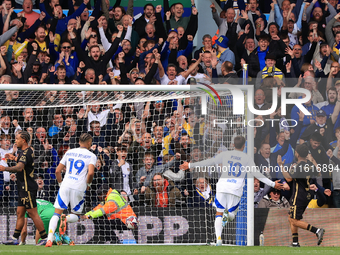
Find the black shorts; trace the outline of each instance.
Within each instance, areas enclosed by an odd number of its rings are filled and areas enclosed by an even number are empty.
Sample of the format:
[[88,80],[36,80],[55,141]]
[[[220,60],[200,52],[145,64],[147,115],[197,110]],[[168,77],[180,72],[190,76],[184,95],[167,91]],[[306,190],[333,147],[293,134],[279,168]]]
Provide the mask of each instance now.
[[37,207],[36,198],[37,192],[36,190],[34,191],[18,191],[18,206],[23,206],[27,209],[32,209],[36,207]]
[[300,220],[304,217],[302,216],[308,205],[308,204],[306,205],[294,205],[290,207],[290,209],[289,214],[288,212],[290,218],[298,220]]

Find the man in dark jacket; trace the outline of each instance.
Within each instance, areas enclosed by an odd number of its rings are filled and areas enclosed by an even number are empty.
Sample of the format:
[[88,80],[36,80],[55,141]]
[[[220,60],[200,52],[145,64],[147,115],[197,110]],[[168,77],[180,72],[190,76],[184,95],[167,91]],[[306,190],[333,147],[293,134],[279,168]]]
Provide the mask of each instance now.
[[133,175],[131,171],[132,169],[132,165],[128,162],[126,161],[127,155],[127,147],[122,145],[121,145],[116,148],[117,159],[113,160],[111,163],[110,171],[109,184],[110,187],[117,190],[123,190],[127,193],[128,197],[134,193],[133,186]]
[[193,190],[189,191],[184,190],[184,195],[189,197],[188,198],[188,205],[194,207],[212,207],[213,205],[214,199],[214,195],[213,191],[209,182],[206,178],[202,177],[200,177],[196,179],[196,184],[192,186]]
[[147,23],[151,22],[152,16],[154,15],[155,11],[155,10],[154,6],[150,3],[149,3],[144,6],[144,14],[135,21],[133,25],[133,29],[137,32],[140,38],[146,38],[147,36],[146,31],[145,33],[145,28],[147,24]]
[[206,52],[204,51],[208,51],[212,52],[213,48],[212,47],[212,38],[209,34],[205,34],[202,39],[202,42],[203,46],[199,49],[195,51],[194,55],[194,59],[198,60],[197,59],[199,58],[199,54],[202,53]]
[[131,156],[133,159],[133,170],[135,174],[140,168],[144,167],[144,163],[143,161],[146,153],[150,153],[152,154],[154,159],[158,157],[156,156],[160,154],[161,153],[156,153],[163,149],[161,144],[153,145],[152,143],[151,134],[147,133],[142,134],[142,139],[141,143],[134,141],[128,151]]
[[302,134],[300,138],[301,139],[305,141],[309,141],[310,137],[316,132],[320,133],[323,138],[322,141],[322,145],[325,149],[327,151],[328,149],[332,149],[330,145],[329,144],[336,139],[335,138],[333,131],[334,126],[332,122],[332,119],[330,118],[327,119],[327,115],[325,111],[323,110],[319,110],[316,114],[316,122],[312,124],[309,125]]
[[91,131],[88,133],[93,137],[93,141],[92,144],[95,145],[99,146],[103,148],[107,147],[109,141],[106,140],[105,131],[101,131],[100,122],[96,120],[94,120],[90,123],[90,127]]
[[259,37],[258,47],[255,49],[253,51],[249,56],[248,60],[249,72],[249,76],[253,78],[256,78],[258,72],[264,68],[265,66],[265,58],[269,50],[269,46],[270,40],[269,36],[265,35]]
[[[325,138],[318,132],[314,132],[310,137],[308,142],[305,143],[308,147],[310,155],[316,162],[319,166],[324,166],[329,164],[329,159],[326,153],[326,149],[322,146],[322,142]],[[321,171],[322,175],[322,181],[323,185],[322,186],[327,189],[331,189],[332,182],[331,181],[331,173],[327,172],[329,171]]]
[[232,63],[228,61],[225,61],[221,66],[221,71],[223,76],[224,77],[219,79],[222,83],[226,83],[234,85],[240,84],[240,80],[237,74],[234,70],[234,67]]
[[74,44],[76,49],[77,55],[79,60],[84,62],[86,67],[87,68],[91,68],[95,70],[96,76],[103,75],[103,77],[106,73],[106,67],[108,63],[118,48],[123,29],[123,27],[119,25],[118,28],[119,32],[116,38],[109,49],[104,55],[101,55],[100,49],[98,45],[94,45],[90,47],[89,51],[90,53],[90,57],[82,50],[74,32],[73,32],[72,28],[68,28],[72,40],[73,46]]
[[260,35],[259,38],[258,43],[259,47],[256,48],[249,56],[248,62],[249,70],[249,76],[253,78],[256,78],[258,72],[264,68],[265,66],[265,58],[268,53],[274,53],[277,59],[284,57],[286,45],[285,44],[278,36],[279,35],[272,35],[272,36],[271,40],[268,35]]

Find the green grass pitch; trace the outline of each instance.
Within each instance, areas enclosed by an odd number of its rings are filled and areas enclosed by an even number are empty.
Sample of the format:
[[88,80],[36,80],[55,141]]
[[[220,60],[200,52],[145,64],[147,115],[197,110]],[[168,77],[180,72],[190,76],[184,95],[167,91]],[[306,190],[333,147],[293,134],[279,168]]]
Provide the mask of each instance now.
[[225,246],[220,247],[191,245],[149,245],[102,245],[94,246],[96,245],[54,246],[52,248],[36,247],[32,245],[20,246],[10,246],[0,245],[0,255],[5,254],[22,254],[26,255],[33,254],[60,254],[64,255],[69,254],[94,254],[98,255],[107,254],[180,254],[240,254],[271,254],[275,255],[308,254],[325,254],[329,255],[336,254],[340,254],[340,247],[303,247],[299,248],[281,247],[247,247]]

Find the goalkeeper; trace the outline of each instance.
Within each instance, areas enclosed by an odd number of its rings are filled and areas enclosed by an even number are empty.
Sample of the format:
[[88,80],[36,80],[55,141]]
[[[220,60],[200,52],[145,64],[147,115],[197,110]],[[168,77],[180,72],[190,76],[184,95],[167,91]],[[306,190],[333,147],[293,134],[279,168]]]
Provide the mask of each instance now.
[[[38,214],[43,222],[45,231],[48,232],[50,219],[51,219],[54,214],[55,209],[53,205],[53,204],[48,201],[40,199],[37,199],[37,208]],[[60,235],[58,230],[54,235],[56,244],[58,245],[62,245],[64,243],[71,245],[74,245],[74,243],[66,234]],[[27,212],[26,211],[25,218],[25,223],[21,233],[21,240],[20,245],[22,245],[26,244],[27,228],[27,224],[28,220],[27,219],[29,216]],[[40,238],[40,235],[38,230],[36,230],[36,233],[35,240],[37,244]],[[59,221],[57,229],[59,230]]]
[[83,219],[94,219],[93,221],[97,228],[96,228],[98,232],[94,235],[94,241],[97,243],[104,244],[108,242],[112,244],[120,243],[120,240],[117,236],[114,230],[124,230],[128,225],[129,220],[126,219],[131,218],[136,218],[134,211],[128,203],[117,190],[110,188],[108,184],[103,184],[97,192],[98,197],[99,201],[103,201],[97,206],[92,210],[80,218]]
[[117,190],[110,188],[107,184],[103,184],[97,192],[98,197],[100,201],[103,201],[92,210],[84,215],[83,218],[88,219],[95,219],[106,215],[107,219],[110,220],[118,219],[125,224],[128,217],[133,216],[137,218],[133,210],[126,200],[125,200]]

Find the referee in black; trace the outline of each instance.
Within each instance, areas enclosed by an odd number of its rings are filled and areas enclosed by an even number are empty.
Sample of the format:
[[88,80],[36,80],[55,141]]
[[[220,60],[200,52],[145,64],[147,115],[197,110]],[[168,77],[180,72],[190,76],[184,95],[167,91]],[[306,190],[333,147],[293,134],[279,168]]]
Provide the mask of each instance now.
[[[301,144],[296,147],[295,154],[295,159],[296,163],[290,167],[289,173],[282,168],[283,175],[287,182],[293,182],[292,187],[292,195],[290,200],[290,204],[289,219],[292,236],[293,241],[291,247],[300,247],[298,240],[298,228],[304,229],[316,234],[318,240],[317,244],[320,245],[322,242],[325,231],[323,228],[317,228],[303,221],[302,220],[303,216],[302,216],[310,201],[312,197],[310,191],[310,184],[311,176],[317,175],[316,166],[315,168],[316,163],[313,158],[313,163],[307,159],[309,152],[308,146],[305,144]],[[284,160],[282,163],[282,159],[279,155],[278,160],[278,164],[283,168]]]
[[34,153],[32,148],[28,144],[31,138],[29,133],[25,131],[22,131],[16,135],[15,143],[21,150],[16,157],[11,154],[6,154],[5,158],[12,160],[16,160],[17,162],[16,166],[8,167],[0,166],[0,171],[6,171],[16,173],[17,181],[18,196],[17,219],[16,226],[13,237],[2,243],[9,245],[18,245],[19,241],[18,239],[25,222],[25,212],[27,211],[30,217],[33,221],[40,234],[41,238],[41,242],[38,242],[37,246],[45,245],[47,241],[47,235],[45,231],[43,223],[41,219],[38,214],[37,209],[36,197],[38,188],[37,184],[34,179]]

